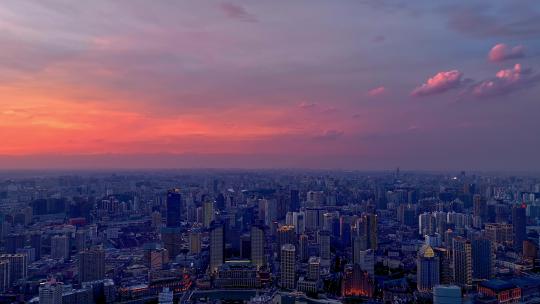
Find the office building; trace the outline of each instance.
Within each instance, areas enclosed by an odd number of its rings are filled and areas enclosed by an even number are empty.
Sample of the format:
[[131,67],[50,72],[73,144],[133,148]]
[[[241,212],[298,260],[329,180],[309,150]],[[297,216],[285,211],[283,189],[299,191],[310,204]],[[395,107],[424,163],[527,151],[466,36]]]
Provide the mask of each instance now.
[[472,245],[472,273],[473,279],[484,280],[489,280],[492,276],[494,264],[493,261],[493,254],[492,250],[491,241],[487,239],[483,238],[474,239],[471,243]]
[[440,262],[439,258],[435,253],[431,246],[425,245],[418,251],[417,264],[417,289],[422,292],[432,292],[433,287],[440,284]]
[[251,239],[251,260],[253,264],[257,267],[257,269],[265,265],[265,241],[266,243],[264,229],[262,226],[252,226],[250,235]]
[[455,284],[463,288],[467,289],[472,287],[472,253],[471,242],[465,238],[459,237],[453,238],[453,254],[454,276],[454,280]]
[[171,228],[176,228],[181,226],[182,210],[182,197],[179,189],[172,189],[167,192],[166,206],[167,208],[166,227]]
[[105,253],[103,249],[97,248],[83,251],[78,254],[78,262],[79,278],[79,282],[85,282],[92,281],[101,280],[105,278]]
[[295,259],[296,253],[295,246],[291,244],[284,244],[281,248],[281,260],[280,264],[281,278],[280,282],[282,288],[291,290],[295,288],[296,276]]
[[70,251],[69,238],[65,235],[56,235],[51,238],[51,258],[58,260],[68,260],[70,255]]
[[210,273],[216,273],[221,265],[224,263],[225,236],[224,229],[224,225],[221,223],[214,223],[210,229],[210,262],[209,269]]

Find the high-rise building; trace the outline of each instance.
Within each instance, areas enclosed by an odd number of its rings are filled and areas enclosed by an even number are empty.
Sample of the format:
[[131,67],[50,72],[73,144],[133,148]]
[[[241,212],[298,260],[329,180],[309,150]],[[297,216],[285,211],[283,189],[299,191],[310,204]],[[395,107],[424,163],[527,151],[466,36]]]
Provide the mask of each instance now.
[[215,221],[210,229],[210,273],[216,273],[221,265],[223,265],[224,261],[225,238],[224,227],[223,223],[217,223]]
[[513,236],[514,245],[514,249],[518,252],[523,252],[523,242],[527,239],[526,228],[526,205],[520,205],[512,207],[512,219],[514,238]]
[[462,237],[457,237],[453,239],[453,253],[454,275],[454,283],[463,288],[470,288],[472,285],[472,250],[470,241]]
[[78,258],[79,282],[85,282],[92,281],[101,280],[105,278],[105,253],[103,249],[99,248],[92,249],[83,251],[78,254]]
[[172,189],[167,192],[166,208],[167,206],[166,226],[169,228],[176,228],[181,226],[182,199],[181,194],[179,189]]
[[251,241],[251,260],[254,265],[258,268],[262,267],[265,263],[264,249],[265,247],[265,236],[263,227],[255,225],[251,227],[251,235],[250,233]]
[[10,285],[11,284],[10,279],[10,268],[9,261],[7,260],[0,260],[0,292],[6,292]]
[[280,256],[280,251],[281,247],[285,244],[295,244],[296,242],[296,236],[294,226],[284,225],[280,226],[277,230],[277,239],[278,251],[278,256]]
[[439,285],[440,281],[440,270],[439,268],[440,264],[439,257],[435,253],[431,246],[425,244],[418,253],[417,262],[417,289],[422,292],[431,292],[434,286]]
[[462,299],[461,290],[459,286],[453,285],[438,285],[433,288],[433,304],[462,304]]
[[299,247],[298,254],[299,260],[303,262],[307,260],[308,259],[308,255],[309,237],[305,234],[301,234],[299,237],[299,242],[298,240]]
[[51,257],[52,259],[61,260],[65,260],[69,259],[70,253],[69,238],[65,235],[56,235],[52,237],[51,238]]
[[12,284],[16,282],[21,279],[26,279],[28,270],[28,257],[24,254],[0,254],[0,261],[9,261],[9,271],[10,283]]
[[360,237],[361,240],[365,242],[365,249],[372,249],[377,250],[377,215],[372,213],[368,214],[364,214],[356,223],[356,231],[357,229],[356,237]]
[[472,273],[473,279],[491,279],[493,271],[493,256],[491,242],[490,240],[483,238],[479,238],[472,241]]
[[331,245],[330,238],[330,232],[325,230],[318,232],[319,252],[321,259],[325,260],[329,260],[330,258],[330,243]]
[[291,190],[290,193],[290,200],[289,211],[298,211],[300,207],[300,200],[299,191],[297,190]]
[[489,223],[485,225],[485,229],[486,237],[494,243],[501,244],[511,244],[513,239],[513,227],[511,224],[503,223]]
[[173,259],[181,253],[182,233],[181,228],[173,228],[163,227],[161,230],[161,238],[164,247],[167,251],[170,259]]
[[375,262],[375,257],[374,250],[372,249],[361,250],[357,250],[357,248],[354,248],[353,255],[353,263],[359,265],[362,270],[367,272],[370,276],[374,277],[375,271],[374,272]]
[[198,228],[192,228],[189,234],[190,253],[193,254],[199,254],[201,251],[201,237],[202,233],[200,229]]
[[320,273],[321,261],[319,257],[314,257],[314,256],[309,258],[308,264],[308,268],[307,279],[313,281],[318,281],[320,277]]
[[13,234],[8,234],[5,238],[5,249],[6,253],[13,254],[17,253],[17,249],[24,248],[26,239],[26,235],[17,233],[11,233]]
[[35,254],[36,260],[39,260],[41,258],[42,252],[42,236],[41,232],[35,232],[30,235],[30,243],[31,247],[35,249]]
[[62,300],[63,284],[54,281],[52,282],[48,282],[40,284],[39,289],[39,304],[62,304]]
[[281,260],[280,264],[281,278],[281,287],[287,289],[294,289],[295,287],[296,276],[295,263],[295,246],[292,244],[286,244],[281,247]]
[[86,246],[86,230],[85,230],[80,229],[75,232],[75,246],[77,251],[79,252],[85,250]]
[[206,200],[203,204],[203,223],[202,223],[204,228],[210,228],[211,225],[214,220],[214,204],[211,200]]
[[451,266],[450,268],[451,262],[451,260],[450,251],[445,248],[441,247],[432,248],[439,259],[439,270],[440,276],[439,281],[441,285],[447,284],[451,284],[453,281],[453,274]]

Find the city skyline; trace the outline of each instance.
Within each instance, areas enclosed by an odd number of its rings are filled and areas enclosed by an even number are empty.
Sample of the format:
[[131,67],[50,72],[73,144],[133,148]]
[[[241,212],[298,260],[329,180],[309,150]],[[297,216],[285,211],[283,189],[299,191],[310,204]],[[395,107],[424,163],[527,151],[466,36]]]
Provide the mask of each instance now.
[[540,171],[537,155],[540,145],[538,112],[540,91],[540,5],[534,1],[507,2],[423,1],[265,2],[232,1],[218,2],[196,2],[94,1],[87,3],[56,1],[29,1],[0,3],[0,140],[0,169],[27,169],[254,168],[283,168],[393,170],[397,166],[410,170]]

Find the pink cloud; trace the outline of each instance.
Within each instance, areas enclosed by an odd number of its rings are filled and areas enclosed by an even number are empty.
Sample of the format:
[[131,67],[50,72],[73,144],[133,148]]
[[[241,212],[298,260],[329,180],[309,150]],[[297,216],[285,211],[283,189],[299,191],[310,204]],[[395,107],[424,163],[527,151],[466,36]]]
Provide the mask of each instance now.
[[520,45],[511,48],[507,45],[503,43],[499,43],[494,46],[490,51],[488,55],[489,61],[494,62],[499,62],[511,59],[521,58],[524,57],[524,46]]
[[496,74],[494,78],[482,81],[473,86],[472,90],[472,94],[477,97],[487,97],[501,95],[505,95],[512,92],[535,84],[540,81],[540,75],[533,74],[531,69],[525,69],[519,64],[515,64],[513,68],[500,70]]
[[248,22],[257,22],[257,18],[248,12],[247,12],[245,8],[239,5],[231,3],[223,3],[219,6],[228,17]]
[[384,86],[380,86],[375,88],[374,88],[368,91],[367,95],[371,97],[373,97],[381,95],[386,93],[387,91],[387,90]]
[[427,82],[416,88],[410,94],[417,97],[425,96],[442,93],[455,88],[459,87],[462,83],[462,78],[463,74],[457,70],[453,70],[447,71],[440,72],[435,75],[427,80]]

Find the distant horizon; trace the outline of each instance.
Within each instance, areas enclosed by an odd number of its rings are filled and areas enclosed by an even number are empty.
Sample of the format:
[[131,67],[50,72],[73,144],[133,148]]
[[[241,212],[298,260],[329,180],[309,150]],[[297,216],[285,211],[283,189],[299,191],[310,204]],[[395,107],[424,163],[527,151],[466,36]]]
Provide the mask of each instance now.
[[[0,155],[0,172],[15,171],[126,171],[131,172],[161,170],[167,171],[186,170],[239,170],[254,171],[258,170],[295,171],[329,171],[344,172],[348,171],[361,172],[394,172],[398,167],[402,173],[459,173],[463,171],[467,173],[502,174],[540,174],[540,170],[517,168],[481,168],[470,166],[457,166],[453,168],[436,167],[408,166],[402,164],[392,165],[383,165],[369,164],[362,166],[362,159],[358,156],[358,165],[354,166],[338,165],[325,167],[316,165],[318,158],[300,156],[280,155],[270,155],[236,154],[232,155],[212,154],[96,154],[92,155],[38,155],[10,156]],[[343,161],[348,163],[352,159],[357,157],[348,155]],[[263,164],[259,163],[262,158]]]

